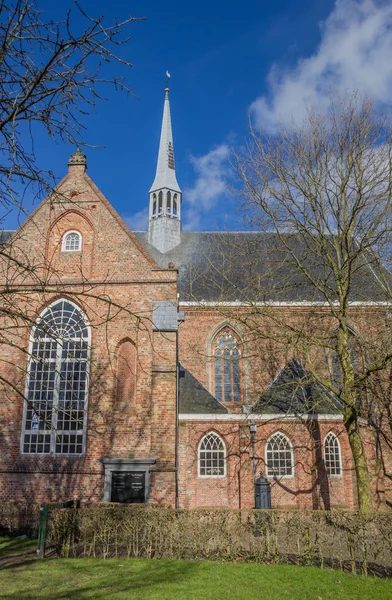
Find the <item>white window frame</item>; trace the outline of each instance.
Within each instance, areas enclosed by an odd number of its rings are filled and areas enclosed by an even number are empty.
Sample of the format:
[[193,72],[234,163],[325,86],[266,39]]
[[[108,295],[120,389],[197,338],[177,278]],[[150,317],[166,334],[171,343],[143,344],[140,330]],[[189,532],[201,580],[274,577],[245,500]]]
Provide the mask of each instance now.
[[[60,297],[45,307],[41,312],[35,323],[31,329],[28,348],[27,374],[25,386],[25,392],[23,405],[22,426],[20,445],[20,451],[22,455],[27,456],[77,456],[77,457],[85,455],[86,451],[87,424],[89,392],[91,356],[91,328],[89,320],[81,307],[68,298]],[[57,453],[52,450],[56,446],[55,439],[56,432],[55,423],[50,431],[51,437],[50,445],[51,449],[50,453],[28,452],[24,452],[24,442],[25,434],[30,432],[26,430],[26,415],[28,408],[28,403],[26,399],[28,397],[30,373],[30,367],[32,360],[32,355],[34,339],[34,331],[41,321],[47,310],[61,301],[66,301],[78,310],[81,314],[88,331],[87,343],[88,343],[86,366],[86,377],[85,404],[84,408],[85,416],[82,433],[82,453]],[[56,396],[58,397],[59,390],[56,388]]]
[[[324,439],[323,446],[323,455],[325,468],[328,478],[335,479],[341,479],[343,476],[343,470],[342,459],[341,446],[337,435],[333,431],[329,431]],[[328,470],[325,451],[327,439],[333,436],[337,444],[338,452],[339,462],[340,474],[329,474]]]
[[[65,232],[62,239],[62,252],[81,252],[82,248],[82,236],[80,232],[76,230],[70,230],[66,232]],[[66,247],[67,237],[71,234],[77,234],[77,235],[79,239],[79,247],[77,250],[73,249],[67,249]]]
[[[198,467],[198,478],[205,479],[224,479],[227,475],[227,460],[226,445],[223,438],[217,432],[213,431],[209,431],[202,437],[198,445],[197,457]],[[200,467],[201,467],[200,454],[202,444],[205,439],[211,435],[212,435],[219,439],[223,446],[224,460],[223,466],[224,468],[224,473],[221,475],[202,475]]]
[[[293,446],[290,439],[286,434],[281,431],[276,431],[270,435],[265,445],[265,462],[267,478],[272,479],[294,479],[295,475],[295,470],[294,455]],[[292,472],[290,475],[284,474],[286,475],[278,475],[274,473],[269,473],[268,462],[268,446],[272,439],[278,435],[283,436],[287,440],[290,450],[291,458]]]

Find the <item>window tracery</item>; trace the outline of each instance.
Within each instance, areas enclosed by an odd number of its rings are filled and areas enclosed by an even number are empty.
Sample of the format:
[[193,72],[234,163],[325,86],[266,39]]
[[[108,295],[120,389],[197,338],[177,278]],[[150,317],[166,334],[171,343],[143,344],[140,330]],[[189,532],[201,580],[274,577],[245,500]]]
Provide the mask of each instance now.
[[198,471],[200,477],[224,477],[226,474],[226,455],[224,442],[220,436],[213,432],[208,432],[202,439],[199,445],[198,458]]
[[82,247],[82,237],[80,233],[76,231],[69,231],[64,234],[62,242],[62,252],[71,252],[80,251]]
[[90,330],[85,318],[79,308],[68,300],[61,300],[48,307],[32,330],[30,356],[27,381],[22,448],[23,453],[44,454],[81,454],[84,450],[88,384],[88,376],[90,345]]
[[214,368],[215,396],[218,400],[226,402],[240,402],[241,398],[241,369],[240,358],[241,358],[238,341],[234,335],[227,330],[220,333],[215,341],[214,348]]
[[294,468],[293,451],[291,443],[287,437],[287,436],[280,432],[275,432],[269,439],[266,445],[266,455],[267,477],[292,477],[294,473]]
[[329,476],[340,476],[342,473],[342,469],[341,454],[340,445],[339,441],[337,437],[333,432],[329,432],[324,441],[324,458],[326,470]]

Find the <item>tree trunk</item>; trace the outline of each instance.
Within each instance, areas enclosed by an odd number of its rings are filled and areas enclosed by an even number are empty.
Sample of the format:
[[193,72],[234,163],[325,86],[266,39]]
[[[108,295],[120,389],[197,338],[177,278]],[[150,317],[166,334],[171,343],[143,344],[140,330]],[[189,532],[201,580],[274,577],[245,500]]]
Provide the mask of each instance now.
[[348,435],[354,463],[356,475],[359,510],[364,512],[372,510],[372,496],[369,472],[366,457],[358,423],[357,412],[355,407],[346,406],[344,413],[344,422]]

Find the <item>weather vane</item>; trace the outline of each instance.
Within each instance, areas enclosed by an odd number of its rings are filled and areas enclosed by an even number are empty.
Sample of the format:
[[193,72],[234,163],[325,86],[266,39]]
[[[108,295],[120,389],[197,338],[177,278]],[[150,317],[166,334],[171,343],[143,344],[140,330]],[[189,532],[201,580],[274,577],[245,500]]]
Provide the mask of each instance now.
[[171,76],[169,72],[167,71],[169,70],[166,70],[166,74],[167,78],[166,83],[166,88],[168,88],[169,80]]

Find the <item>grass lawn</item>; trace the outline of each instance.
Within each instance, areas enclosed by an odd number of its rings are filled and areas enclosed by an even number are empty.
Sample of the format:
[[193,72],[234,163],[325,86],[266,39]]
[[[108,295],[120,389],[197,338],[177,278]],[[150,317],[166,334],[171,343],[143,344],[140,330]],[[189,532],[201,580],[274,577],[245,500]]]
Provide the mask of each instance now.
[[37,599],[64,600],[68,599],[121,600],[311,600],[392,600],[392,581],[354,575],[311,567],[297,567],[286,565],[267,566],[247,563],[221,563],[167,560],[119,559],[53,559],[37,560],[34,555],[35,543],[24,540],[7,541],[0,538],[0,598],[18,600]]

